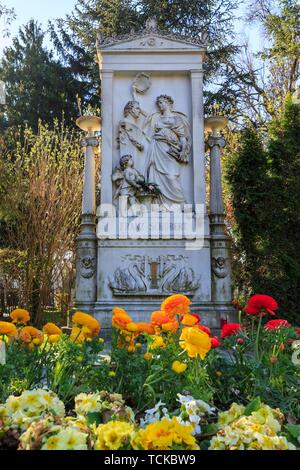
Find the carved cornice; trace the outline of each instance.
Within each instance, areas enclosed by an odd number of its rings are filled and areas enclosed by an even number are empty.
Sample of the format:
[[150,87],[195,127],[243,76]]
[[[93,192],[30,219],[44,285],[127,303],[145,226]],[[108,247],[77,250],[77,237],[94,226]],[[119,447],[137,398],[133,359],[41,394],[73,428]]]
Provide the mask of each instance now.
[[[206,48],[208,36],[206,32],[200,33],[198,37],[193,37],[175,33],[165,30],[158,29],[157,23],[155,19],[152,18],[147,20],[145,27],[139,31],[131,30],[131,32],[126,34],[107,37],[101,33],[98,33],[97,38],[97,48],[98,50],[124,42],[141,39],[145,39],[148,35],[148,41],[146,41],[141,45],[145,47],[155,47],[155,38],[167,39],[190,45]],[[154,37],[150,38],[152,34]]]

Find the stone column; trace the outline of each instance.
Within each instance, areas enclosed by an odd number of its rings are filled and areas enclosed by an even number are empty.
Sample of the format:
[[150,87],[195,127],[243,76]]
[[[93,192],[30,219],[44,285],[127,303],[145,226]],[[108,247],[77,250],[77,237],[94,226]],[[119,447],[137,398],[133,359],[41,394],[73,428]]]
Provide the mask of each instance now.
[[98,138],[94,136],[95,131],[99,131],[101,122],[99,117],[91,116],[83,116],[76,121],[77,126],[87,132],[87,137],[82,140],[82,146],[84,150],[85,157],[83,191],[82,204],[82,212],[80,233],[76,241],[76,293],[75,308],[89,313],[93,313],[94,306],[96,299],[97,284],[96,277],[97,253],[96,222],[96,192],[95,169],[95,148],[99,147],[99,142]]
[[221,161],[221,149],[227,144],[219,132],[227,125],[227,119],[221,116],[215,116],[205,119],[205,128],[211,132],[207,142],[210,152],[210,218],[211,240],[211,255],[212,277],[212,300],[216,306],[226,304],[230,304],[232,300],[231,279],[230,246],[229,248],[230,240],[226,234],[225,225],[225,216],[222,192]]

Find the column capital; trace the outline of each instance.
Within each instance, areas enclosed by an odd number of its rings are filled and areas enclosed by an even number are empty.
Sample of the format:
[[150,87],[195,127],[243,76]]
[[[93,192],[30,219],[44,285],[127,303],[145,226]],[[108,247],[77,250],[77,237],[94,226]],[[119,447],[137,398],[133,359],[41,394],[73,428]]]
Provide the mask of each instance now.
[[226,144],[226,140],[221,136],[218,136],[210,135],[207,140],[207,144],[210,148],[214,148],[212,147],[217,146],[221,148],[224,148]]
[[90,137],[86,137],[82,139],[80,143],[82,147],[98,147],[99,145],[99,138],[98,138],[94,136]]

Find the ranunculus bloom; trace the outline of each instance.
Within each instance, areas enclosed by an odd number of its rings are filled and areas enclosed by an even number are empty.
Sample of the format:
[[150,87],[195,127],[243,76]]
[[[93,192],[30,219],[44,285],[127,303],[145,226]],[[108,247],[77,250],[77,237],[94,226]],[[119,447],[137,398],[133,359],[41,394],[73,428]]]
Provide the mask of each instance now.
[[221,342],[219,338],[219,337],[216,336],[211,338],[210,339],[212,347],[213,348],[218,348],[220,346]]
[[141,333],[146,333],[152,335],[155,333],[153,325],[150,324],[145,322],[139,322],[136,324],[138,328],[138,332]]
[[204,325],[200,324],[196,325],[196,327],[208,334],[210,336],[211,336],[211,332],[210,328]]
[[161,310],[167,314],[170,315],[184,315],[188,313],[189,313],[189,307],[191,303],[190,299],[184,295],[180,294],[176,294],[169,297],[162,302],[161,306]]
[[81,312],[77,312],[73,315],[72,320],[75,326],[76,326],[80,328],[85,327],[89,329],[90,331],[90,335],[86,330],[86,336],[91,338],[95,337],[99,334],[100,330],[100,325],[98,321],[95,318],[88,314]]
[[[128,323],[133,323],[133,322],[132,318],[124,312],[124,313],[120,311],[118,313],[114,313],[114,314],[112,318],[112,326],[117,329],[121,330],[125,330]],[[118,309],[121,310],[123,309]]]
[[163,323],[161,327],[163,331],[174,333],[178,330],[179,324],[177,320],[175,318],[174,321],[165,323],[164,324]]
[[60,340],[61,336],[60,334],[55,334],[57,335],[52,335],[48,336],[48,339],[49,343],[54,344],[58,342]]
[[276,320],[272,320],[266,323],[264,327],[266,328],[264,329],[269,329],[273,330],[279,328],[285,327],[289,327],[292,325],[285,320],[283,319],[274,319]]
[[159,348],[163,348],[165,345],[163,338],[160,336],[156,336],[155,335],[154,340],[151,344],[149,348],[151,350],[157,349]]
[[28,311],[24,309],[16,309],[11,312],[10,316],[13,322],[13,323],[22,324],[24,325],[28,323],[30,319],[30,315]]
[[179,343],[181,347],[187,351],[189,357],[195,357],[199,355],[201,359],[204,359],[207,353],[211,348],[211,342],[209,336],[204,332],[196,327],[187,327],[182,330],[182,334],[181,334]]
[[227,323],[229,324],[224,324],[222,328],[222,338],[233,336],[240,332],[243,328],[240,324],[236,323]]
[[265,315],[268,313],[271,315],[275,315],[275,314],[274,310],[278,309],[278,305],[276,300],[272,297],[267,295],[260,294],[256,294],[251,297],[248,301],[248,303],[244,310],[247,314],[252,315]]
[[18,335],[18,339],[28,345],[30,349],[33,349],[35,345],[36,346],[40,346],[43,342],[43,337],[44,339],[43,333],[34,327],[30,326],[26,326],[20,330]]
[[53,323],[50,322],[43,326],[43,332],[49,336],[54,335],[60,335],[62,334],[62,330],[56,325]]
[[8,322],[0,321],[0,335],[4,335],[9,337],[13,337],[16,336],[17,332],[17,330],[16,326],[12,323]]
[[193,326],[199,323],[199,317],[195,314],[186,314],[180,318],[181,323],[186,326]]
[[180,374],[184,372],[187,368],[187,364],[183,363],[179,361],[174,361],[172,365],[172,369],[175,373]]
[[151,324],[155,326],[161,326],[166,323],[173,322],[174,320],[174,316],[172,316],[162,311],[154,311],[151,315]]

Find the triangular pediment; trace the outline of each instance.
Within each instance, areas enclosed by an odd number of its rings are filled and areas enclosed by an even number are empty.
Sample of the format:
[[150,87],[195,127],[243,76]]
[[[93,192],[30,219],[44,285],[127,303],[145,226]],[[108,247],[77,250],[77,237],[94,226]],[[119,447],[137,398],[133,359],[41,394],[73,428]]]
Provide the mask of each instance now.
[[130,38],[116,38],[115,41],[112,37],[107,43],[98,41],[98,50],[112,51],[131,50],[139,50],[137,49],[146,50],[176,50],[180,49],[189,50],[202,50],[206,47],[200,43],[198,44],[194,41],[185,39],[179,40],[176,38],[172,38],[161,35],[157,33],[152,34],[142,35],[138,37]]

